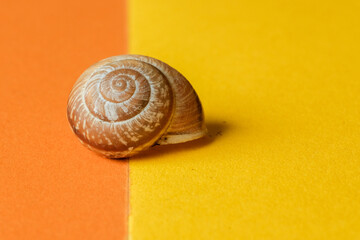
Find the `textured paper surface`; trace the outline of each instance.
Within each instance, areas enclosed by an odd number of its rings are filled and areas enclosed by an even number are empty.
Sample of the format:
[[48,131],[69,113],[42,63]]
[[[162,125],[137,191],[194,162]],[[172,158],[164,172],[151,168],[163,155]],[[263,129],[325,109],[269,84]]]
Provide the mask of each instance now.
[[126,239],[127,229],[127,162],[107,160],[94,154],[82,146],[71,131],[66,119],[66,106],[68,95],[75,81],[84,70],[98,60],[114,55],[122,54],[126,52],[124,1],[120,0],[98,1],[72,1],[68,0],[44,1],[13,1],[1,0],[0,5],[0,48],[1,52],[0,65],[1,72],[0,87],[0,240],[39,239]]
[[158,147],[130,161],[130,234],[132,240],[155,239],[360,239],[360,130],[360,96],[359,48],[360,36],[360,5],[355,1],[200,1],[131,0],[130,5],[130,52],[148,55],[164,60],[184,74],[191,82],[202,100],[211,137],[192,143],[182,145]]

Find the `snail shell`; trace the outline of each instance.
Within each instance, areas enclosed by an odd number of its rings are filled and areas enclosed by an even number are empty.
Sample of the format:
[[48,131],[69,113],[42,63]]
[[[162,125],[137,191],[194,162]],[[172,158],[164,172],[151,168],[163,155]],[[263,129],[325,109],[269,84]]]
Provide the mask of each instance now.
[[67,117],[73,131],[84,145],[91,150],[110,158],[126,158],[144,150],[157,143],[162,145],[186,142],[203,137],[206,133],[202,108],[199,98],[189,82],[175,69],[157,59],[139,55],[123,55],[108,58],[101,61],[88,68],[79,78],[75,84],[70,94],[67,107]]

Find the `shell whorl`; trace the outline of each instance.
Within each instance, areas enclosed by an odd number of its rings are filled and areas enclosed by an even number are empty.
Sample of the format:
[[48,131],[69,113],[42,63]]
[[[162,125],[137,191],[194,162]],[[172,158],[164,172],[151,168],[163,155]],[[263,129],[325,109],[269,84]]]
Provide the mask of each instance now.
[[177,71],[161,61],[149,57],[137,55],[123,55],[105,59],[93,65],[83,73],[75,84],[69,96],[67,112],[69,122],[72,129],[83,144],[92,150],[108,157],[120,158],[131,156],[147,148],[156,143],[163,144],[182,142],[198,138],[204,135],[206,131],[203,121],[203,115],[200,102],[190,83]]

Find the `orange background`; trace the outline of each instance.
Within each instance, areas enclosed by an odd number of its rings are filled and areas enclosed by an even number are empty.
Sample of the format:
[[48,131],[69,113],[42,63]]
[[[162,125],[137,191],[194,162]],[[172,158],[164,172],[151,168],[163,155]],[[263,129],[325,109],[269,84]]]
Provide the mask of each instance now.
[[1,52],[0,109],[0,239],[102,239],[105,235],[107,239],[125,239],[127,232],[127,196],[128,162],[109,160],[95,155],[82,146],[70,130],[66,117],[66,106],[68,95],[77,77],[88,67],[96,61],[106,57],[126,53],[125,0],[93,1],[86,0],[74,1],[69,0],[43,1],[5,1],[0,1],[0,13],[1,30],[0,48]]

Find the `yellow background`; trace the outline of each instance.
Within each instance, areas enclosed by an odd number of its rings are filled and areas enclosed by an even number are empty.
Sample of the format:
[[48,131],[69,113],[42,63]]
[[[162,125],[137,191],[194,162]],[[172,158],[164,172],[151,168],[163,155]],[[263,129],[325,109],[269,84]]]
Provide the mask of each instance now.
[[130,34],[130,53],[144,54],[163,60],[183,73],[190,81],[200,96],[211,136],[196,142],[179,145],[156,147],[148,152],[130,160],[130,238],[134,240],[145,239],[360,239],[360,59],[360,5],[358,1],[208,1],[130,0],[129,6]]

